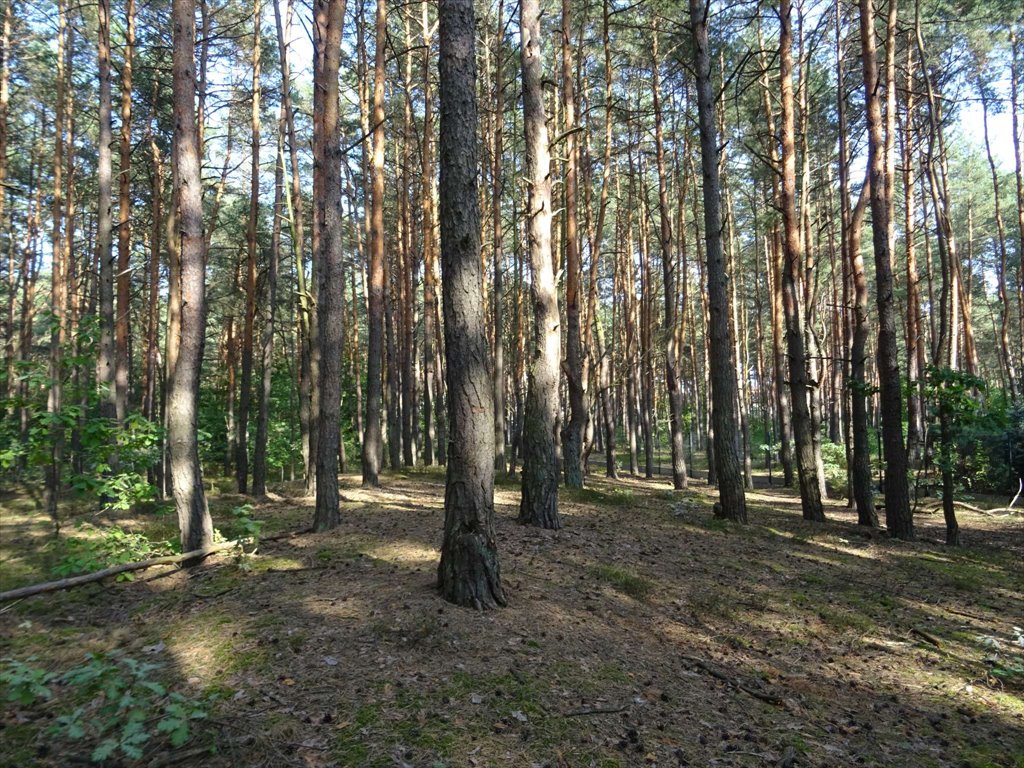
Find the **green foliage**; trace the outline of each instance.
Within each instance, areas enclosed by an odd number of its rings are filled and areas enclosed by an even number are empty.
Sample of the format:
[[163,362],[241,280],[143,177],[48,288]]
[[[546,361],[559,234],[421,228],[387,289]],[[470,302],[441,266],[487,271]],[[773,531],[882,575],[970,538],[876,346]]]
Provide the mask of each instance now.
[[252,504],[244,504],[233,508],[231,512],[234,522],[234,535],[239,538],[249,538],[257,541],[266,522],[255,519],[249,516],[253,509]]
[[[81,573],[88,573],[116,565],[133,562],[171,553],[175,545],[171,542],[153,542],[141,534],[128,532],[118,526],[101,529],[81,522],[77,527],[80,531],[89,530],[98,532],[99,536],[68,538],[61,540],[62,555],[53,570],[55,576],[61,578]],[[134,577],[130,572],[117,575],[117,581],[129,581]]]
[[1024,473],[1024,409],[1012,407],[1004,393],[989,390],[983,380],[964,372],[934,366],[929,368],[925,394],[935,435],[941,435],[941,423],[944,418],[948,426],[947,442],[937,453],[937,465],[952,472],[956,481],[963,489],[974,492],[993,492],[1000,493],[1016,490],[1018,477]]
[[[28,706],[38,700],[48,700],[52,698],[52,693],[48,684],[52,682],[55,675],[12,658],[9,657],[2,659],[3,667],[0,671],[0,688],[3,692],[3,700],[10,703],[16,703],[22,706]],[[38,657],[32,656],[27,661],[35,661]]]
[[5,659],[0,678],[5,700],[27,707],[48,705],[54,697],[51,686],[58,685],[64,693],[60,700],[60,710],[50,730],[53,736],[69,741],[85,741],[92,746],[91,761],[99,763],[119,754],[135,761],[143,756],[143,747],[155,737],[164,736],[174,748],[189,741],[193,721],[207,717],[205,703],[177,692],[170,692],[155,676],[161,664],[141,662],[117,652],[88,654],[85,663],[59,675],[10,658]]
[[847,464],[845,447],[827,440],[821,440],[821,451],[826,481],[830,487],[838,489],[845,489],[847,481]]
[[618,591],[638,600],[644,600],[651,592],[654,586],[653,582],[642,576],[620,567],[602,564],[593,566],[589,572],[597,579],[607,583]]

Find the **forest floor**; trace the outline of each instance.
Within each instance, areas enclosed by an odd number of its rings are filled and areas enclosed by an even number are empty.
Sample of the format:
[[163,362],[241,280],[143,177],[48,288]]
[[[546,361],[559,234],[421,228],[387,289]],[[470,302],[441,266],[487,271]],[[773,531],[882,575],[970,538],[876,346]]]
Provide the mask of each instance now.
[[[56,672],[81,664],[85,652],[119,649],[128,657],[160,664],[159,676],[168,689],[205,700],[209,717],[195,721],[188,742],[176,750],[157,740],[147,743],[142,760],[107,765],[320,766],[948,766],[1018,768],[1024,767],[1024,651],[1013,628],[1024,626],[1024,525],[1021,518],[960,513],[965,547],[944,547],[941,512],[917,515],[919,541],[903,544],[859,528],[843,502],[829,503],[827,524],[805,524],[792,491],[765,488],[750,494],[750,524],[742,527],[712,518],[713,495],[703,483],[679,493],[659,481],[589,479],[586,491],[560,493],[564,530],[553,532],[517,526],[518,485],[502,481],[496,489],[497,536],[508,607],[483,614],[445,604],[434,590],[445,482],[441,469],[386,474],[381,491],[362,491],[355,476],[344,476],[342,525],[336,531],[263,542],[254,556],[214,556],[198,569],[144,570],[134,582],[97,584],[0,606],[0,655]],[[91,746],[48,735],[72,692],[55,684],[53,698],[28,705],[5,701],[0,723],[0,764],[14,766],[87,764]],[[46,516],[25,496],[0,496],[3,589],[50,579],[56,554]],[[291,484],[247,513],[266,522],[263,534],[303,529],[311,521],[312,508]],[[115,524],[157,539],[174,537],[173,515],[78,512],[98,529]],[[230,537],[242,496],[211,493],[215,524]]]

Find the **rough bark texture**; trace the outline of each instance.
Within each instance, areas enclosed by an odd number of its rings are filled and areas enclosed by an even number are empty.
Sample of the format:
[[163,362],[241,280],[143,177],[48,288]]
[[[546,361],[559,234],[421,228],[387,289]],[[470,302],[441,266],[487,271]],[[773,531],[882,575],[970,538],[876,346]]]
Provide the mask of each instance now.
[[338,463],[339,457],[341,378],[344,300],[341,205],[341,187],[338,85],[341,41],[345,0],[318,0],[316,7],[317,22],[321,27],[321,43],[324,47],[320,86],[323,94],[322,108],[320,113],[324,220],[320,235],[319,286],[317,309],[321,358],[319,368],[319,435],[316,459],[316,502],[313,528],[321,532],[339,524]]
[[583,353],[581,341],[580,308],[580,290],[581,268],[578,235],[577,200],[577,158],[575,102],[572,63],[571,37],[572,33],[571,0],[562,0],[561,58],[562,68],[562,102],[564,113],[565,144],[564,209],[566,348],[565,372],[569,399],[569,413],[561,432],[564,476],[566,487],[583,488],[582,452],[584,431],[588,420],[583,381]]
[[175,189],[180,215],[180,342],[171,376],[167,407],[171,481],[180,531],[181,549],[186,552],[210,547],[213,542],[213,529],[205,498],[198,453],[197,410],[199,383],[205,337],[206,311],[205,282],[205,241],[203,231],[202,192],[197,128],[194,104],[195,92],[194,47],[194,0],[174,0],[172,12],[173,42],[173,77]]
[[99,119],[97,157],[97,194],[98,208],[96,230],[96,251],[99,268],[99,299],[100,333],[97,355],[97,384],[100,389],[100,412],[106,418],[114,418],[116,395],[114,333],[114,265],[112,259],[112,130],[111,115],[112,111],[109,0],[99,0],[97,7],[98,31]]
[[443,598],[456,604],[481,609],[505,605],[493,527],[494,453],[493,404],[491,396],[485,306],[479,299],[483,288],[483,270],[480,254],[480,216],[477,192],[477,131],[476,74],[473,0],[440,0],[439,9],[440,63],[440,207],[442,282],[449,428],[452,439],[448,453],[444,534],[437,583]]
[[803,518],[816,521],[824,520],[824,515],[814,453],[812,428],[808,400],[809,392],[802,317],[797,286],[797,273],[803,266],[803,257],[796,206],[796,187],[794,129],[794,102],[792,76],[792,10],[789,0],[781,0],[779,9],[780,21],[779,53],[780,69],[781,130],[783,247],[784,257],[781,286],[786,329],[786,343],[789,361],[789,381]]
[[737,377],[730,352],[732,347],[729,330],[729,291],[722,245],[722,234],[718,139],[716,131],[716,107],[711,76],[710,48],[706,23],[706,5],[700,0],[689,0],[689,10],[694,42],[703,181],[703,192],[709,314],[711,399],[713,424],[716,437],[714,457],[721,501],[715,507],[715,514],[735,521],[746,522],[744,478],[738,453]]
[[384,353],[384,266],[385,252],[383,216],[384,196],[384,81],[386,34],[386,0],[377,0],[375,70],[373,93],[373,105],[372,186],[370,200],[370,253],[368,299],[368,330],[366,418],[362,454],[363,486],[378,487],[382,456],[381,411],[383,397],[382,372]]
[[527,207],[526,211],[534,325],[528,373],[528,387],[523,428],[522,496],[519,517],[521,523],[552,529],[562,527],[558,509],[558,464],[555,445],[557,422],[560,344],[560,322],[551,245],[551,193],[550,162],[543,90],[543,64],[540,46],[540,8],[538,0],[523,0],[520,5],[521,51],[526,176],[528,187]]
[[[903,415],[899,355],[899,335],[896,325],[896,312],[893,291],[891,214],[892,210],[885,158],[891,149],[886,147],[882,121],[875,43],[872,0],[860,0],[861,39],[869,141],[869,167],[873,241],[876,271],[876,289],[879,329],[877,348],[877,360],[886,466],[885,499],[886,526],[890,535],[900,539],[910,540],[914,538],[907,477],[907,461],[902,424]],[[890,9],[896,0],[890,0]]]

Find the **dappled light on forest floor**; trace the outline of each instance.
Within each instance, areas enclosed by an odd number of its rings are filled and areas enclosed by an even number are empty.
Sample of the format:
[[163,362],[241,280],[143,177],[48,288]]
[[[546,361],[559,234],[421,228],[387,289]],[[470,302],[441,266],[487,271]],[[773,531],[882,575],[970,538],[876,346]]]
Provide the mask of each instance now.
[[[204,702],[209,717],[195,722],[187,748],[204,750],[201,764],[278,766],[771,765],[795,755],[795,765],[1013,766],[1024,749],[1023,680],[996,674],[1022,662],[1011,628],[1024,613],[1019,523],[964,514],[963,525],[974,546],[955,551],[926,542],[903,544],[850,525],[854,518],[836,505],[827,524],[810,525],[771,491],[759,493],[748,527],[714,519],[705,485],[674,493],[658,482],[589,480],[587,489],[560,494],[565,528],[555,533],[516,525],[518,493],[514,484],[499,483],[496,499],[498,544],[509,607],[482,614],[444,604],[434,589],[444,490],[438,470],[385,477],[383,491],[362,490],[354,476],[342,477],[343,514],[338,530],[260,541],[256,554],[219,555],[193,571],[143,572],[135,582],[97,585],[16,603],[0,614],[4,654],[57,672],[79,662],[85,651],[113,651],[158,664],[163,685]],[[46,579],[57,552],[44,552],[46,516],[24,510],[3,517],[4,583]],[[61,757],[42,749],[46,729],[70,694],[62,688],[50,703],[8,710],[2,755],[9,764],[63,765],[75,746],[62,747]],[[309,503],[289,500],[253,504],[249,514],[279,534],[308,526]],[[237,496],[211,498],[217,526],[229,531]],[[117,523],[141,532],[162,530],[162,518],[136,514]]]

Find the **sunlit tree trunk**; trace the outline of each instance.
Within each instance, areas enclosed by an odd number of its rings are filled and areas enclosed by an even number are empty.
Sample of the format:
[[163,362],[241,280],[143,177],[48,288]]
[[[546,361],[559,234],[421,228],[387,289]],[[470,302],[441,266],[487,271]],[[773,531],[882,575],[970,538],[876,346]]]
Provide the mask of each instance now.
[[202,188],[197,126],[195,113],[194,0],[174,0],[172,9],[175,190],[179,210],[180,254],[180,341],[171,375],[167,406],[171,480],[180,531],[181,549],[185,552],[210,546],[213,542],[213,530],[204,492],[198,452],[197,406],[206,324],[205,267],[205,242],[203,233]]

